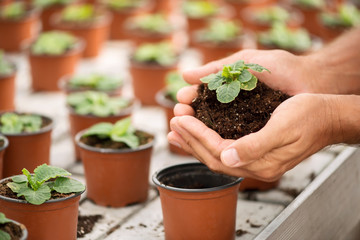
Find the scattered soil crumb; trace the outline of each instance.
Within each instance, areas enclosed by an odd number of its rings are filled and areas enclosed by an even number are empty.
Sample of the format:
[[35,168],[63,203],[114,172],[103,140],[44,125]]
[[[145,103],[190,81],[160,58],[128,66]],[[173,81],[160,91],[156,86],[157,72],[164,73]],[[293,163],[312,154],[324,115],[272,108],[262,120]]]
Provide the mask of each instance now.
[[316,175],[313,171],[309,176],[310,181],[313,181],[316,177]]
[[134,226],[129,226],[125,228],[129,230],[134,229]]
[[280,189],[280,190],[289,195],[293,197],[294,198],[296,198],[301,192],[300,190],[293,188],[283,188],[285,189]]
[[92,231],[94,226],[99,220],[103,218],[103,216],[101,215],[93,215],[83,216],[79,215],[78,217],[77,236],[79,238],[81,238]]
[[247,194],[245,195],[245,199],[251,201],[258,201],[256,194],[256,192],[254,191],[247,191],[243,193]]
[[139,223],[139,226],[145,228],[147,228],[147,225],[143,224],[144,223]]
[[236,236],[239,237],[247,233],[248,233],[248,231],[241,229],[237,229],[236,232]]
[[250,227],[254,228],[258,228],[262,226],[262,224],[255,224],[251,222],[250,223]]

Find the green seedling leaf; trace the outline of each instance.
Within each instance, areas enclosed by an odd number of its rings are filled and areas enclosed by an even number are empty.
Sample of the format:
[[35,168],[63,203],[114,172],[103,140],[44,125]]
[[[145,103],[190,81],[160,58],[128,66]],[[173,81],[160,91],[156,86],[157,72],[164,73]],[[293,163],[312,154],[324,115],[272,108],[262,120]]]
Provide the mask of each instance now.
[[244,83],[242,83],[241,81],[240,86],[241,89],[249,91],[254,89],[256,87],[257,83],[257,78],[254,76],[252,76],[251,80]]
[[219,87],[221,86],[224,81],[224,80],[220,74],[216,74],[214,78],[210,80],[208,84],[208,88],[211,90],[215,90]]
[[69,176],[72,174],[67,171],[61,168],[53,166],[49,166],[49,165],[44,164],[39,166],[34,170],[34,172],[35,178],[37,182],[42,184],[43,183],[53,178],[56,178],[62,176]]
[[1,230],[0,231],[0,239],[3,240],[11,240],[11,236],[7,233]]
[[93,6],[89,4],[80,4],[78,5],[70,5],[65,8],[62,13],[62,19],[63,21],[74,22],[86,22],[94,19],[95,17],[95,10]]
[[151,34],[166,34],[170,33],[173,29],[172,25],[171,24],[168,20],[165,15],[157,13],[153,13],[155,14],[144,14],[140,15],[130,18],[127,24],[130,29],[134,29],[138,31],[147,32]]
[[110,134],[113,135],[121,136],[125,135],[128,131],[129,128],[131,124],[131,118],[127,118],[122,120],[121,120],[115,123],[115,124],[112,129]]
[[210,23],[205,29],[199,31],[199,32],[195,33],[195,37],[200,41],[198,42],[210,42],[218,44],[231,42],[236,41],[236,38],[240,36],[241,32],[241,25],[238,23],[234,21],[218,19],[213,19]]
[[113,128],[113,124],[109,123],[99,123],[95,125],[94,125],[87,130],[83,135],[84,137],[88,136],[95,135],[99,136],[101,138],[105,138],[109,136],[110,136],[111,132]]
[[223,68],[222,73],[222,77],[226,78],[230,78],[232,77],[231,70],[232,72],[232,67],[230,66],[226,66],[226,64]]
[[170,66],[176,63],[177,59],[177,55],[174,49],[169,42],[161,42],[161,43],[149,44],[145,44],[141,45],[136,49],[134,54],[133,57],[137,62],[144,63],[156,63],[162,66]]
[[0,128],[0,132],[7,134],[16,134],[24,132],[30,132],[28,133],[39,131],[41,128],[42,123],[42,119],[40,116],[34,115],[24,115],[13,113],[6,113],[2,115],[0,120],[1,124]]
[[60,193],[64,193],[65,194],[75,192],[81,192],[85,190],[85,186],[80,182],[70,178],[62,177],[58,177],[53,184],[52,189]]
[[74,47],[77,42],[77,39],[73,36],[65,32],[59,31],[51,31],[47,32],[41,33],[31,48],[32,53],[38,55],[61,55],[63,54]]
[[245,66],[255,71],[259,72],[266,71],[270,72],[269,70],[264,67],[260,66],[262,65],[250,63],[249,64],[245,64]]
[[134,149],[138,147],[139,145],[139,140],[137,136],[131,133],[126,133],[125,135],[119,136],[115,134],[111,135],[111,139],[116,142],[121,142],[125,144],[132,149]]
[[13,177],[12,176],[12,181],[16,183],[21,183],[28,182],[28,180],[26,176],[24,175],[18,175]]
[[182,88],[186,86],[189,86],[189,84],[185,82],[181,75],[177,72],[171,72],[166,75],[166,95],[170,97],[174,102],[178,102],[177,99],[177,92]]
[[204,83],[208,83],[212,80],[217,76],[217,75],[213,73],[200,79],[200,81]]
[[26,201],[27,201],[32,204],[36,205],[40,205],[51,198],[51,190],[46,184],[42,185],[36,190],[35,190],[31,188],[21,188],[17,195],[18,197],[23,196],[25,197]]
[[233,70],[238,70],[236,71],[241,70],[245,67],[245,64],[243,60],[240,60],[236,62],[233,64],[229,66],[231,66]]
[[1,213],[0,214],[0,224],[3,224],[11,222],[11,220],[7,218],[6,218],[5,214]]
[[251,80],[253,76],[248,70],[243,70],[239,76],[239,78],[238,78],[241,83],[245,83]]
[[7,182],[7,185],[13,192],[18,193],[22,190],[20,189],[27,188],[28,188],[28,184],[27,182],[17,183],[13,182],[9,182],[8,184]]
[[234,100],[238,95],[240,91],[240,82],[238,81],[232,81],[231,83],[225,84],[219,87],[216,91],[218,100],[223,103],[228,103]]
[[31,174],[28,170],[24,168],[22,171],[23,173],[27,178],[28,182],[33,190],[35,190],[35,191],[40,187],[41,183],[38,183],[35,178],[35,177],[31,175]]
[[25,16],[26,12],[26,6],[24,2],[14,2],[2,7],[4,8],[0,10],[0,16],[6,19],[17,20],[18,20]]

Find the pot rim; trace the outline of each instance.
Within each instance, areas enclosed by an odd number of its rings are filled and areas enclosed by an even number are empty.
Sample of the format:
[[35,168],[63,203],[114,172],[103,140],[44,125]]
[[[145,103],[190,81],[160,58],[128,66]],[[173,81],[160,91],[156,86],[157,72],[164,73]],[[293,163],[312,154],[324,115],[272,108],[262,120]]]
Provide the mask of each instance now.
[[203,193],[217,191],[229,188],[241,182],[244,178],[240,177],[241,178],[238,178],[232,182],[227,184],[215,187],[198,189],[192,189],[173,187],[164,184],[160,182],[158,178],[161,174],[167,172],[165,171],[170,171],[180,167],[191,167],[194,169],[198,168],[207,169],[211,171],[207,166],[202,163],[187,163],[183,164],[179,164],[170,166],[157,171],[153,174],[152,179],[156,186],[160,187],[164,189],[177,192],[196,193]]
[[[80,192],[75,193],[75,194],[64,198],[52,199],[45,201],[43,204],[39,205],[35,205],[30,203],[25,200],[22,200],[10,198],[2,195],[0,195],[0,199],[5,201],[17,203],[22,204],[28,204],[36,206],[40,206],[44,204],[51,203],[55,203],[65,201],[79,196],[85,192],[86,190],[86,184],[85,186],[85,190],[84,190]],[[14,176],[8,177],[0,180],[0,183],[4,182],[6,180],[10,179],[15,176],[19,176],[21,175],[14,175]],[[79,182],[81,182],[80,181],[74,178],[71,179],[73,179]]]
[[175,107],[176,103],[166,98],[166,93],[165,95],[166,90],[164,89],[161,90],[156,93],[156,94],[155,98],[158,104],[162,106],[167,108],[171,108],[171,109]]
[[155,142],[155,137],[154,135],[147,132],[146,133],[151,135],[153,136],[153,140],[150,142],[143,145],[141,145],[135,149],[128,148],[124,149],[110,149],[93,147],[85,144],[80,141],[80,139],[86,130],[88,130],[89,129],[84,129],[76,134],[75,139],[76,145],[79,147],[92,152],[105,153],[110,154],[114,154],[129,153],[136,152],[148,149],[153,147]]
[[24,224],[20,223],[17,221],[10,219],[12,223],[16,224],[17,225],[21,228],[22,232],[22,236],[21,236],[20,240],[26,240],[28,237],[28,232],[26,226]]
[[9,146],[9,142],[8,138],[4,135],[0,133],[0,137],[3,137],[4,141],[4,145],[1,147],[0,148],[0,152],[7,148]]
[[[71,35],[76,38],[76,42],[74,45],[74,47],[68,50],[64,53],[59,55],[37,54],[32,53],[31,48],[37,39],[34,39],[33,42],[29,43],[26,50],[26,54],[27,54],[29,58],[47,58],[49,59],[58,58],[75,55],[80,53],[81,55],[84,50],[86,45],[86,43],[83,39],[79,38],[72,34]],[[61,30],[56,30],[59,31]]]
[[[1,133],[2,135],[7,136],[29,136],[36,135],[51,131],[53,129],[54,125],[54,120],[51,118],[42,114],[35,113],[33,112],[28,113],[28,114],[41,116],[40,117],[50,121],[51,122],[47,125],[43,127],[38,131],[29,133],[18,133],[14,134],[6,133]],[[26,114],[26,112],[8,111],[3,111],[5,112],[0,112],[0,116],[5,113],[13,113],[22,114]]]
[[174,69],[178,68],[179,64],[180,54],[177,55],[175,63],[171,65],[168,65],[164,66],[157,63],[155,64],[150,64],[146,62],[140,62],[136,61],[133,57],[133,52],[132,55],[130,58],[130,68],[138,69],[157,70],[165,70]]

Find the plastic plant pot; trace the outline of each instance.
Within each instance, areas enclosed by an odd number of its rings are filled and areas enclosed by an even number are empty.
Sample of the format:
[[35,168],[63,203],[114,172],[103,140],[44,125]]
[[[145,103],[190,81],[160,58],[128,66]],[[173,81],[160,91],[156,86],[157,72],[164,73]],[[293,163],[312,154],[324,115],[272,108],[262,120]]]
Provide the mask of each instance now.
[[15,86],[16,70],[14,70],[12,74],[6,75],[0,75],[0,111],[11,111],[15,109],[15,103],[14,105],[15,95]]
[[28,232],[25,226],[25,225],[22,224],[16,221],[12,220],[11,221],[12,223],[17,225],[21,228],[22,232],[22,235],[20,239],[18,240],[27,240],[28,238]]
[[[78,211],[80,196],[83,192],[79,192],[68,197],[50,200],[40,205],[33,205],[24,200],[20,200],[7,197],[0,195],[0,212],[3,212],[8,218],[13,219],[25,225],[29,234],[28,240],[45,240],[49,239],[53,240],[76,239],[77,232]],[[0,181],[1,183],[9,179],[8,177]]]
[[152,150],[154,144],[154,140],[135,149],[110,149],[98,148],[87,145],[80,141],[83,131],[76,135],[76,142],[80,148],[80,152],[84,167],[87,187],[87,197],[99,205],[113,207],[122,207],[131,204],[143,202],[147,200],[149,187],[149,170]]
[[[3,160],[4,154],[6,150],[6,149],[9,145],[9,143],[8,139],[4,136],[2,137],[4,137],[2,146],[0,146],[0,179],[4,178],[2,177],[3,167]],[[0,136],[2,136],[1,134]]]
[[254,179],[248,178],[244,178],[239,188],[239,191],[254,190],[262,191],[266,191],[277,187],[279,185],[280,181],[281,180],[279,180],[272,182],[266,182]]
[[221,240],[235,239],[235,227],[238,190],[242,178],[237,178],[211,172],[206,166],[200,163],[191,163],[172,166],[158,172],[153,175],[153,181],[156,185],[160,193],[163,216],[163,220],[166,239],[194,239]]
[[58,13],[62,11],[65,7],[67,5],[56,4],[58,5],[52,5],[44,8],[41,13],[40,17],[42,25],[42,30],[43,32],[53,30],[53,27],[51,23],[51,19],[53,15]]

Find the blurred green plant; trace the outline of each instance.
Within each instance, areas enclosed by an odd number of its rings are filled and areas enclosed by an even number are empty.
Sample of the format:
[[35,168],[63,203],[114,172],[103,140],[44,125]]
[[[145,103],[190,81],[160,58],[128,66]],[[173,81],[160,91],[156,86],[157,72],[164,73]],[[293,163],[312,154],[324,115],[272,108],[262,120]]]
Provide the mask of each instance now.
[[61,55],[63,54],[74,47],[77,42],[77,39],[73,36],[65,32],[57,31],[51,31],[49,32],[45,32],[40,34],[40,35],[32,46],[31,48],[31,52],[36,55]]
[[0,52],[0,76],[5,76],[11,74],[15,70],[13,65],[4,58],[4,53],[1,49]]
[[[0,226],[6,224],[6,223],[10,223],[11,221],[10,219],[6,218],[5,214],[4,214],[0,212]],[[11,240],[11,238],[10,234],[2,230],[0,230],[0,239],[3,240]]]
[[290,18],[290,14],[285,8],[278,6],[272,6],[270,7],[265,7],[258,10],[254,11],[254,20],[258,22],[263,23],[272,24],[276,22],[285,22],[289,20]]
[[136,8],[142,5],[144,1],[145,0],[107,0],[106,3],[110,8],[117,10],[124,10],[132,8]]
[[165,16],[166,15],[155,13],[157,14],[147,14],[136,16],[128,20],[127,26],[131,29],[137,30],[139,31],[143,31],[155,34],[165,34],[169,33],[173,31],[173,27],[169,21]]
[[337,12],[325,12],[321,14],[321,19],[324,24],[325,25],[331,27],[350,27],[359,26],[360,24],[360,10],[357,9],[355,5],[349,4],[343,4],[338,7]]
[[141,45],[136,49],[133,57],[135,61],[143,63],[156,63],[163,66],[169,66],[175,64],[177,60],[177,55],[170,43],[166,42],[160,42],[162,43],[149,44],[145,44]]
[[204,18],[209,17],[215,15],[218,11],[219,6],[211,2],[202,0],[188,0],[184,2],[183,6],[183,10],[186,15],[191,18]]
[[34,0],[34,2],[33,2],[36,7],[46,8],[47,7],[55,5],[67,5],[73,2],[75,2],[75,0]]
[[323,9],[321,8],[325,7],[325,1],[323,0],[293,0],[295,4],[296,4],[303,7],[311,9]]
[[61,19],[66,22],[74,22],[78,23],[92,21],[95,17],[95,9],[93,5],[87,4],[81,4],[77,5],[72,5],[68,6],[63,10],[61,15]]
[[42,120],[41,116],[36,115],[20,114],[10,112],[8,113],[4,113],[0,118],[0,132],[4,134],[17,134],[25,132],[28,133],[36,132],[40,130],[42,125]]
[[26,8],[26,6],[24,2],[13,2],[3,7],[0,11],[0,17],[7,19],[16,20],[23,18],[26,14],[27,13]]
[[166,80],[165,95],[170,97],[174,102],[178,102],[177,97],[177,92],[182,88],[186,86],[188,86],[190,85],[186,82],[184,80],[179,72],[173,71],[175,72],[171,72],[166,75]]
[[102,91],[107,91],[116,89],[123,85],[123,81],[121,78],[113,77],[101,74],[94,73],[89,75],[83,76],[75,76],[71,78],[70,79],[68,83],[69,87],[72,89],[90,88],[90,89]]
[[208,26],[204,29],[200,31],[199,31],[197,36],[200,41],[212,42],[217,43],[222,43],[231,42],[235,40],[240,34],[241,32],[241,25],[233,21],[217,19],[212,21],[211,21]]

